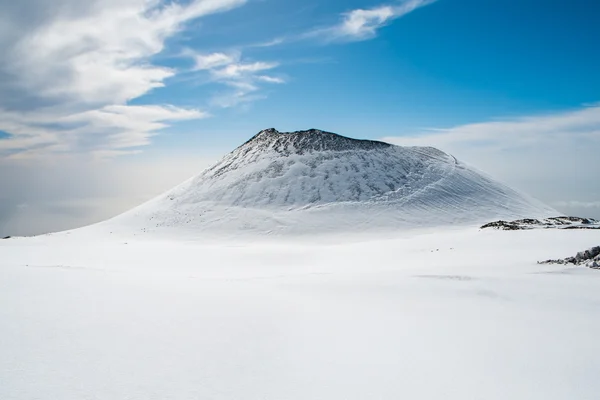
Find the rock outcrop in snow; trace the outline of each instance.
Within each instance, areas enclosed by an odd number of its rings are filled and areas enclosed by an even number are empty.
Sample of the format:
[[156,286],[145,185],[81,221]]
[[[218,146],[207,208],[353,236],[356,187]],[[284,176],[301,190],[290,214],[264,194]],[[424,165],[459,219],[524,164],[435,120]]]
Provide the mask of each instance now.
[[582,265],[594,269],[600,269],[600,246],[596,246],[587,250],[579,252],[573,257],[568,257],[563,259],[549,260],[538,262],[541,264],[565,264]]
[[332,231],[361,231],[375,229],[397,229],[401,227],[483,222],[495,218],[544,217],[558,214],[554,210],[501,184],[460,162],[450,155],[431,147],[401,147],[377,141],[353,139],[315,129],[288,133],[268,129],[260,132],[207,170],[165,194],[113,220],[145,231],[166,228],[189,227],[195,231],[220,232],[254,231],[260,233],[306,233]]
[[481,226],[481,229],[491,228],[501,230],[519,230],[542,229],[600,229],[600,222],[594,219],[577,217],[562,216],[540,219],[528,218],[511,221],[506,221],[502,220],[491,222]]

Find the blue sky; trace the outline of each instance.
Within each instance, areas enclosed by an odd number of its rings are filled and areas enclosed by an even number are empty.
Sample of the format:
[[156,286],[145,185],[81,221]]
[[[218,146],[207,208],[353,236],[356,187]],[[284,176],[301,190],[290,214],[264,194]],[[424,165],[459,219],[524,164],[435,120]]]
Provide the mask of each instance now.
[[[596,158],[600,145],[600,53],[596,49],[600,33],[600,3],[590,0],[397,0],[393,1],[157,0],[57,0],[51,3],[44,0],[0,1],[0,91],[0,184],[7,189],[0,197],[0,226],[27,226],[16,214],[49,216],[45,210],[68,209],[75,197],[82,216],[108,217],[166,189],[192,175],[263,128],[274,127],[282,131],[317,128],[359,138],[384,139],[397,144],[434,146],[449,152],[504,181],[571,214],[600,216],[600,189],[591,184],[600,172]],[[118,206],[102,206],[118,198]]]
[[[342,13],[361,8],[376,8],[383,3],[364,1],[340,2],[253,2],[233,11],[209,18],[198,26],[195,34],[177,44],[206,52],[241,48],[244,60],[264,60],[281,64],[272,72],[285,78],[286,84],[262,86],[260,95],[267,98],[230,109],[210,108],[213,118],[180,126],[178,131],[202,131],[211,136],[216,132],[224,134],[222,139],[234,144],[250,133],[270,125],[284,130],[317,127],[360,137],[377,137],[416,132],[421,128],[454,126],[478,121],[574,109],[598,101],[600,90],[600,53],[594,50],[600,34],[600,5],[591,1],[492,1],[440,0],[404,16],[376,30],[377,36],[360,41],[328,43],[320,38],[301,40],[265,48],[251,48],[248,44],[264,42],[287,36],[299,36],[315,28],[331,26],[338,22]],[[199,85],[175,78],[170,86],[138,99],[141,103],[171,100],[179,105],[206,108],[209,96],[225,90],[217,84]],[[186,60],[169,60],[181,67]],[[204,39],[205,32],[211,32],[211,41]],[[230,139],[232,132],[239,132],[239,136]]]

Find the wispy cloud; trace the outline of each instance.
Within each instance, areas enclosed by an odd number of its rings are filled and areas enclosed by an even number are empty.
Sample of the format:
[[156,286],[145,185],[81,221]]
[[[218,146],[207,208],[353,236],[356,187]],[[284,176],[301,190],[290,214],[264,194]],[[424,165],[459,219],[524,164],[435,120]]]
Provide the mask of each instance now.
[[195,54],[191,52],[193,58],[195,62],[193,69],[196,70],[209,70],[229,65],[234,63],[238,61],[240,57],[240,53],[241,52],[237,51],[230,54],[222,53],[218,52],[209,54]]
[[[252,62],[242,61],[242,53],[239,49],[234,51],[215,52],[207,54],[199,54],[189,50],[186,54],[194,59],[193,71],[209,71],[211,82],[220,82],[232,89],[224,93],[220,93],[212,99],[212,105],[226,108],[264,98],[263,94],[259,92],[259,83],[281,84],[286,82],[284,77],[263,73],[279,67],[279,63],[275,62],[256,61]],[[403,0],[392,4],[383,5],[370,9],[356,9],[343,14],[341,22],[331,27],[314,29],[306,33],[294,35],[280,36],[267,41],[247,45],[245,48],[270,47],[312,39],[321,39],[330,42],[345,42],[365,40],[376,36],[377,30],[390,22],[437,0]]]
[[167,122],[202,118],[207,117],[207,113],[193,109],[185,109],[172,106],[146,105],[135,106],[129,105],[111,105],[100,108],[77,112],[55,109],[27,112],[9,112],[0,110],[0,130],[12,133],[9,138],[0,140],[0,154],[7,154],[11,158],[23,158],[44,155],[50,153],[91,152],[98,156],[111,156],[130,153],[129,149],[149,144],[150,137],[160,130],[168,126]]
[[290,34],[281,35],[272,39],[248,45],[248,48],[272,47],[300,42],[310,40],[320,40],[326,43],[347,42],[353,42],[371,39],[377,36],[377,31],[397,19],[417,9],[436,2],[438,0],[397,0],[397,1],[367,9],[356,9],[340,14],[338,22],[331,26],[314,28],[302,33]]
[[377,35],[377,30],[387,25],[394,20],[399,18],[419,8],[435,2],[437,0],[403,0],[405,1],[382,5],[368,9],[356,9],[343,14],[340,22],[333,26],[314,30],[307,33],[304,37],[311,38],[321,38],[327,41],[360,41],[372,38]]
[[[151,63],[151,58],[163,51],[166,40],[179,32],[187,22],[214,13],[226,11],[244,4],[246,0],[194,0],[185,2],[154,0],[94,0],[83,2],[76,0],[55,0],[50,6],[42,0],[24,0],[17,3],[6,2],[0,3],[0,23],[3,27],[0,37],[0,50],[4,56],[0,60],[0,129],[10,134],[10,138],[0,140],[0,151],[4,153],[37,153],[63,151],[94,150],[94,143],[103,151],[116,150],[147,144],[150,137],[168,121],[203,117],[208,115],[198,110],[187,110],[168,105],[152,106],[128,106],[129,102],[163,86],[166,79],[174,76],[178,71]],[[35,18],[22,12],[24,7],[36,13]]]
[[281,84],[286,82],[282,76],[271,75],[266,73],[280,66],[278,62],[252,61],[243,60],[241,51],[219,52],[204,54],[188,50],[187,54],[194,59],[193,71],[204,71],[208,73],[209,81],[223,84],[231,89],[215,96],[212,100],[212,104],[216,106],[226,108],[263,98],[259,91],[261,83],[274,84]]
[[600,106],[589,106],[577,110],[545,115],[538,115],[506,120],[469,124],[447,129],[438,129],[402,137],[388,138],[389,140],[406,145],[433,145],[451,148],[461,147],[474,147],[478,149],[489,148],[495,150],[501,150],[540,146],[565,142],[581,145],[587,145],[590,141],[596,143],[600,142]]
[[254,47],[261,48],[277,46],[285,43],[289,41],[289,39],[284,36],[280,36],[282,37],[277,37],[273,39],[265,41],[252,44],[247,47]]
[[258,72],[260,72],[272,69],[278,66],[278,63],[272,63],[262,62],[258,62],[246,63],[233,63],[226,66],[220,69],[216,69],[212,71],[214,76],[220,79],[238,79],[247,76],[251,76]]

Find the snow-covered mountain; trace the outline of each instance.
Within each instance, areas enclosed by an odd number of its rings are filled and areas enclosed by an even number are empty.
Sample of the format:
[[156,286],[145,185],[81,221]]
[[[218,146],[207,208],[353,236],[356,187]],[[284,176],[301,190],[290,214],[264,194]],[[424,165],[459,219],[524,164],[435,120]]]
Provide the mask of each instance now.
[[268,129],[260,132],[210,168],[167,193],[111,221],[143,231],[186,227],[198,231],[217,232],[308,233],[345,230],[395,229],[408,226],[426,226],[454,223],[478,223],[500,218],[539,217],[557,215],[556,211],[495,181],[443,152],[431,147],[402,147],[372,140],[358,140],[315,129],[286,133]]
[[[439,225],[454,222],[467,223],[500,215],[537,215],[555,212],[486,177],[434,148],[401,148],[378,142],[356,141],[316,130],[286,134],[265,130],[206,171],[164,195],[110,221],[74,231],[0,241],[0,400],[144,399],[286,399],[291,400],[438,399],[537,400],[597,399],[600,386],[597,374],[600,359],[598,305],[600,301],[600,272],[596,269],[600,231],[593,229],[531,229],[508,231]],[[222,237],[213,233],[247,232],[338,232],[327,236],[286,236],[279,241],[263,236]],[[492,227],[503,226],[593,224],[592,220],[565,218],[496,222]],[[352,233],[385,228],[394,231],[390,236],[379,233],[357,241]],[[436,225],[421,231],[398,228]],[[191,241],[181,234],[199,235]]]

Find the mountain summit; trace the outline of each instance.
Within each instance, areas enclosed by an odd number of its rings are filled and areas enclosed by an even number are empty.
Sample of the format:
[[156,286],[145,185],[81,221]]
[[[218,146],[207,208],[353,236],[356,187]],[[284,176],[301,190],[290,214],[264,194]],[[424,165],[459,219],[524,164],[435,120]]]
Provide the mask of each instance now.
[[196,231],[227,232],[255,231],[259,233],[312,232],[348,230],[396,229],[404,227],[486,222],[498,218],[541,217],[556,214],[554,210],[501,184],[458,161],[454,157],[432,147],[403,147],[377,141],[354,139],[315,129],[292,132],[279,132],[274,129],[267,129],[260,132],[202,173],[163,195],[113,220],[144,230],[185,227]]
[[171,197],[179,202],[190,203],[209,201],[223,205],[250,208],[294,208],[336,203],[389,201],[391,197],[402,198],[418,189],[422,189],[450,173],[456,167],[454,158],[432,148],[405,148],[378,141],[352,139],[339,135],[314,129],[294,132],[278,132],[274,128],[262,131],[194,179],[188,188],[171,192]]
[[249,147],[262,149],[271,148],[281,153],[288,155],[293,153],[302,154],[313,151],[343,151],[360,149],[367,150],[389,147],[393,145],[386,143],[377,141],[353,139],[329,132],[322,131],[317,129],[311,129],[303,131],[287,132],[280,132],[273,128],[269,128],[260,132],[240,147]]

